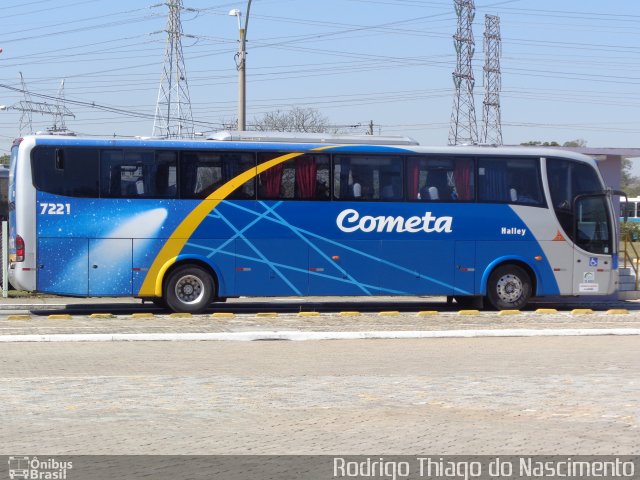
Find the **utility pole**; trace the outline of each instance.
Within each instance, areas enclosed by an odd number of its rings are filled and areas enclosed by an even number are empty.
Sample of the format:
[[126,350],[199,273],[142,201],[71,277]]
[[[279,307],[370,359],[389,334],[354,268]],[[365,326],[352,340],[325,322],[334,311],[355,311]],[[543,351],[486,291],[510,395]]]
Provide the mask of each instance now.
[[235,56],[236,66],[238,73],[238,130],[243,132],[246,128],[246,38],[247,34],[250,11],[252,0],[248,0],[244,24],[242,26],[242,12],[238,9],[234,9],[229,12],[229,15],[237,17],[238,21],[239,36],[238,51]]
[[180,14],[183,9],[182,0],[168,0],[169,11],[167,23],[167,41],[165,50],[163,70],[157,100],[153,131],[153,137],[172,138],[193,138],[194,134],[193,120],[181,40],[183,35]]
[[483,70],[484,97],[483,104],[483,128],[481,137],[483,143],[502,145],[503,141],[501,127],[500,96],[501,86],[501,73],[500,66],[501,50],[500,17],[491,15],[485,15],[484,49],[485,55],[485,62]]
[[475,16],[475,9],[474,0],[454,0],[454,6],[458,19],[456,33],[453,37],[455,41],[455,46],[457,57],[456,68],[452,75],[455,88],[453,109],[450,124],[449,145],[463,144],[476,144],[478,139],[473,92],[475,82],[473,73],[472,62],[475,46],[472,30],[472,23]]

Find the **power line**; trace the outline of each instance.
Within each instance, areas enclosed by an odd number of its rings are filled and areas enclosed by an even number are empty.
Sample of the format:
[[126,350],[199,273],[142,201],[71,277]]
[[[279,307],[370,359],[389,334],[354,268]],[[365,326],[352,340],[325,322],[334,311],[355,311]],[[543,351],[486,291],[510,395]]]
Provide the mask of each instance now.
[[[19,16],[22,17],[34,13],[40,15],[44,12],[52,10],[59,10],[62,8],[76,6],[91,3],[101,2],[103,0],[85,0],[76,2],[69,4],[64,5],[60,5],[58,0],[55,0],[57,4],[53,7],[47,8],[40,8],[36,10],[7,15],[3,13],[3,20]],[[19,5],[20,6],[24,6],[36,4],[45,2],[33,2]],[[3,11],[9,8],[15,8],[19,6],[8,7],[2,6]]]

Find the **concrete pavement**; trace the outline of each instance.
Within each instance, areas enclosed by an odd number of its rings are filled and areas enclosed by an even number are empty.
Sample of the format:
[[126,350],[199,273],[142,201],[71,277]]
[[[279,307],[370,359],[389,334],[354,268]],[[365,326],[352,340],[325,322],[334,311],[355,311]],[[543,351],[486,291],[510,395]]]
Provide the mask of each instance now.
[[1,451],[10,454],[296,454],[526,454],[638,454],[640,450],[640,383],[636,380],[640,364],[640,340],[636,337],[384,340],[328,342],[149,342],[94,344],[4,344],[0,348]]
[[[636,378],[640,363],[640,336],[559,337],[555,338],[489,338],[290,342],[227,342],[5,343],[0,344],[0,420],[3,426],[0,448],[3,453],[94,454],[495,454],[639,454],[640,388]],[[33,298],[16,320],[9,310],[0,310],[0,335],[189,334],[250,334],[258,331],[321,334],[329,331],[348,334],[376,331],[390,333],[421,332],[525,330],[610,329],[620,332],[640,328],[640,311],[631,303],[628,313],[620,310],[500,313],[425,310],[421,313],[391,311],[392,301],[381,302],[379,311],[343,314],[332,310],[309,316],[288,312],[267,316],[235,309],[233,301],[214,312],[193,316],[173,315],[148,306],[144,315],[125,313],[100,316],[55,314],[70,306],[87,306],[88,299]],[[90,304],[98,313],[115,305],[140,310],[138,301],[126,298],[120,304],[109,298]],[[292,299],[270,299],[270,306]]]
[[60,315],[55,313],[39,315],[35,312],[17,315],[0,312],[0,335],[103,335],[164,334],[249,334],[257,332],[275,332],[297,334],[319,334],[323,332],[347,333],[380,332],[437,332],[457,331],[461,332],[511,330],[577,330],[588,329],[636,331],[640,328],[640,311],[629,310],[627,314],[620,310],[613,310],[588,313],[576,313],[572,311],[561,311],[553,313],[540,313],[533,311],[505,315],[494,312],[461,312],[451,311],[396,312],[390,311],[353,313],[323,312],[313,316],[290,313],[243,313],[219,312],[190,316],[174,315],[157,310],[153,313],[135,314]]

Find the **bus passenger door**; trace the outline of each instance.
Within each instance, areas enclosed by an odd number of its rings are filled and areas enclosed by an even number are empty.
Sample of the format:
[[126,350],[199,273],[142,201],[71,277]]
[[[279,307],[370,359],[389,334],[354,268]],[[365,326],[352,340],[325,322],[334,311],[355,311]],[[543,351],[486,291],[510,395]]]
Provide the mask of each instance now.
[[577,295],[602,294],[612,293],[614,286],[612,258],[613,248],[609,214],[607,199],[606,195],[585,195],[578,197],[575,203],[575,230],[576,234],[574,252],[573,293]]
[[89,239],[89,296],[104,296],[132,295],[132,239]]
[[88,270],[87,266],[88,242],[87,238],[55,238],[39,237],[37,253],[37,274],[36,287],[38,291],[59,294],[76,295],[83,296],[88,294]]
[[573,295],[598,295],[611,293],[611,283],[612,271],[610,257],[606,256],[589,253],[582,251],[578,248],[574,248]]

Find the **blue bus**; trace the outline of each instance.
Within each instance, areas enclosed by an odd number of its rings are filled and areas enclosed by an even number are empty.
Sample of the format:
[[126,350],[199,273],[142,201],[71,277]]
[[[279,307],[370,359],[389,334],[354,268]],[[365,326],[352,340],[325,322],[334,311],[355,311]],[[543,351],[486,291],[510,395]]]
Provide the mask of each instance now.
[[627,198],[620,198],[621,221],[626,221],[635,223],[640,222],[640,197],[631,197]]
[[187,141],[30,136],[15,141],[10,155],[10,282],[18,289],[74,296],[135,296],[180,312],[201,312],[213,302],[240,296],[306,296],[445,295],[463,304],[483,298],[495,309],[520,309],[534,296],[611,294],[617,286],[617,236],[611,197],[592,158],[564,151],[517,147],[422,147],[407,137],[347,136],[224,132],[207,140]]

